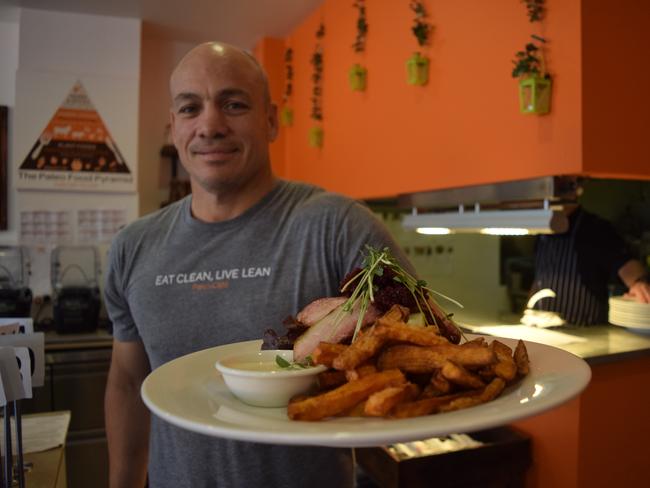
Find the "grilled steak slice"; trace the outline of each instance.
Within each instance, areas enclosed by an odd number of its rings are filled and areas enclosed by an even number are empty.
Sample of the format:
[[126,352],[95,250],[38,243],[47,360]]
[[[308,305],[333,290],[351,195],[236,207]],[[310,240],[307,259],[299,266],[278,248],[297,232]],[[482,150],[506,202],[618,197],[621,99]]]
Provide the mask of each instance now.
[[307,326],[312,326],[321,320],[346,301],[347,297],[328,297],[315,300],[302,309],[297,315],[296,318],[299,322]]
[[[343,312],[341,303],[320,320],[314,324],[294,342],[294,360],[299,361],[303,361],[317,346],[321,342],[339,343],[352,336],[356,327],[359,314],[359,304],[350,312]],[[363,318],[362,327],[373,323],[380,315],[376,308],[370,304]]]

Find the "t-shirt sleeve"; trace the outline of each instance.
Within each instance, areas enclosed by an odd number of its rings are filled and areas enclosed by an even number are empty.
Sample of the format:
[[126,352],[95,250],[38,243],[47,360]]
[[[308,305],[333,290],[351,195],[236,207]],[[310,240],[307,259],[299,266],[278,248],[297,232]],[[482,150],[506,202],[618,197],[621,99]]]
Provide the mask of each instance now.
[[109,253],[107,270],[104,289],[104,300],[108,315],[113,327],[113,335],[116,340],[130,342],[140,340],[140,337],[130,311],[130,307],[126,298],[126,281],[124,277],[124,249],[122,241],[116,237],[112,244]]
[[367,206],[355,201],[348,206],[343,216],[337,242],[337,254],[344,257],[344,265],[347,272],[360,265],[365,254],[365,246],[369,245],[377,249],[389,248],[392,254],[407,271],[415,276],[415,269],[402,249],[392,236],[386,227],[372,212]]

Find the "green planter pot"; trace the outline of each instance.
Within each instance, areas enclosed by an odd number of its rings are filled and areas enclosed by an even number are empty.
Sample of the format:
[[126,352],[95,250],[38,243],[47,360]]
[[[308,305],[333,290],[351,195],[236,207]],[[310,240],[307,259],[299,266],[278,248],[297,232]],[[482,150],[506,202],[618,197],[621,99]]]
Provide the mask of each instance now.
[[366,87],[367,77],[367,69],[356,63],[348,72],[348,78],[350,86],[353,91],[365,91]]
[[550,112],[550,104],[552,83],[550,78],[540,77],[534,77],[523,78],[519,82],[519,92],[520,112],[526,114],[535,114],[542,115]]
[[417,85],[421,86],[426,85],[428,81],[429,61],[427,57],[420,55],[420,53],[416,52],[406,61],[407,73],[407,83],[411,85]]
[[280,121],[283,126],[292,126],[294,117],[293,110],[287,106],[284,106],[281,111],[280,114]]
[[323,137],[324,139],[323,128],[316,126],[309,129],[309,135],[308,133],[309,141],[309,145],[312,147],[319,148],[323,146]]

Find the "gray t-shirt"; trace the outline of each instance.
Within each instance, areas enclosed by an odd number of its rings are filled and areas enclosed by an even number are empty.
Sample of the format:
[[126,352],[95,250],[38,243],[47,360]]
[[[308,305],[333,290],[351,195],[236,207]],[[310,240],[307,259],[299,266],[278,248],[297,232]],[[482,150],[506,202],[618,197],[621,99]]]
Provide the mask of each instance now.
[[[203,223],[191,217],[189,197],[134,222],[117,235],[111,247],[105,291],[105,300],[117,341],[142,340],[152,368],[189,353],[218,345],[261,338],[265,329],[270,327],[282,332],[282,319],[296,313],[315,298],[338,295],[338,286],[346,274],[360,264],[365,243],[381,248],[388,245],[403,263],[406,259],[385,229],[366,207],[348,198],[305,184],[280,181],[270,193],[239,217],[219,223]],[[257,444],[214,438],[180,429],[152,415],[149,473],[151,487],[195,488],[206,487],[347,487],[353,485],[353,470],[350,450],[316,447]]]

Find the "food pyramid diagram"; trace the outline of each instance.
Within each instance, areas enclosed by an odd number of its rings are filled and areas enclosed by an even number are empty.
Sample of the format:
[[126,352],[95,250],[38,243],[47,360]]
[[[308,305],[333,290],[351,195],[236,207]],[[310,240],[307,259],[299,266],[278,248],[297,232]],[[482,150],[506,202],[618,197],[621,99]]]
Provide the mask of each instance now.
[[131,174],[130,170],[101,118],[92,103],[80,81],[76,81],[63,103],[57,110],[20,166],[20,170],[31,170],[116,173]]

